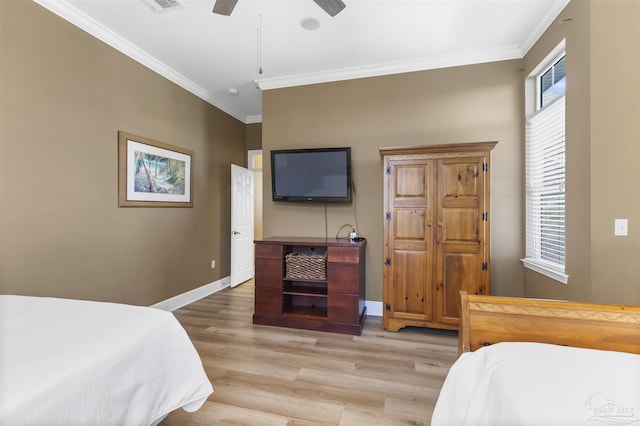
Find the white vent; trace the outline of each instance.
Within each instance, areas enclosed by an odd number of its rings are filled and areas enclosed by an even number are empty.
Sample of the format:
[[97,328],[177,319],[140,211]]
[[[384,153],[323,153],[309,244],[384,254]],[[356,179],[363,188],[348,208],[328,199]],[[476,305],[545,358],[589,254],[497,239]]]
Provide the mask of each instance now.
[[173,10],[184,8],[184,5],[177,0],[142,0],[144,4],[145,4],[149,7],[154,11],[158,13]]

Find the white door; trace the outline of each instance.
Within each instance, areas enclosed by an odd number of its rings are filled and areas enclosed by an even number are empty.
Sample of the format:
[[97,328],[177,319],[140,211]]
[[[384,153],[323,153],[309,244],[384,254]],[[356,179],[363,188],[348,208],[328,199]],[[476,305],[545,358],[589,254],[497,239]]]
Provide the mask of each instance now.
[[254,274],[254,204],[253,200],[254,182],[253,171],[236,165],[232,164],[231,169],[231,271],[230,285],[234,287],[252,278]]

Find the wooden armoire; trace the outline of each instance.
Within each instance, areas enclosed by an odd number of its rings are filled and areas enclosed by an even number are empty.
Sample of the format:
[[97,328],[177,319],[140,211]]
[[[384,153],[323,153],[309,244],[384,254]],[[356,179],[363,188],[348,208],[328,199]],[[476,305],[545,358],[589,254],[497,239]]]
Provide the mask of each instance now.
[[458,329],[460,310],[460,289],[473,294],[490,294],[490,195],[490,152],[498,142],[479,142],[428,146],[379,148],[384,161],[384,225],[383,326],[386,331],[397,331],[404,326],[415,326],[449,329]]

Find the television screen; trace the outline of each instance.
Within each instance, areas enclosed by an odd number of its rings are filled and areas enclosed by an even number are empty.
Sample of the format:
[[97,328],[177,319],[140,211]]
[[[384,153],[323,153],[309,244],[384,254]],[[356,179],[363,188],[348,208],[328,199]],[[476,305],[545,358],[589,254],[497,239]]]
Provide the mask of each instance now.
[[271,151],[272,191],[272,200],[277,201],[335,202],[351,202],[351,194],[350,147],[334,148],[279,150]]

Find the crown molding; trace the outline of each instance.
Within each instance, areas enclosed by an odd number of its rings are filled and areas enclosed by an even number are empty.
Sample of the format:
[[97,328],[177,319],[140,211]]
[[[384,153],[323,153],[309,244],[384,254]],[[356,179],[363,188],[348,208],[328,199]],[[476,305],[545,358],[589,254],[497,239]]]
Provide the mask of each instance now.
[[571,0],[564,0],[552,3],[544,17],[539,21],[537,25],[525,39],[521,45],[521,56],[524,57],[542,35],[550,26],[556,22],[556,19],[569,2]]
[[278,78],[260,79],[257,83],[260,89],[266,90],[297,86],[323,83],[404,73],[484,63],[522,58],[521,49],[515,46],[507,48],[491,50],[480,52],[467,52],[455,55],[444,55],[436,58],[380,64],[371,66],[340,69],[317,73],[302,74]]
[[[453,55],[445,55],[434,58],[380,64],[363,67],[354,67],[321,72],[262,79],[254,83],[262,90],[266,90],[380,76],[421,71],[515,59],[521,59],[555,20],[570,0],[563,0],[554,3],[540,23],[525,39],[521,45],[479,52],[464,52]],[[166,78],[184,89],[245,124],[262,123],[262,115],[248,116],[176,71],[76,9],[64,0],[33,0],[38,4],[155,72]]]
[[65,1],[57,0],[33,0],[38,4],[117,50],[176,84],[191,93],[240,121],[246,124],[247,117],[239,111],[221,100],[173,69],[137,47],[91,18],[77,10]]
[[249,124],[262,123],[262,115],[255,115],[251,116],[247,116],[245,121],[244,122],[245,124]]

